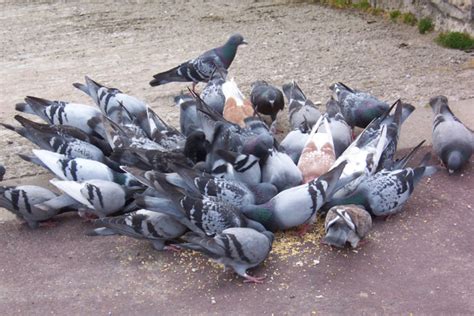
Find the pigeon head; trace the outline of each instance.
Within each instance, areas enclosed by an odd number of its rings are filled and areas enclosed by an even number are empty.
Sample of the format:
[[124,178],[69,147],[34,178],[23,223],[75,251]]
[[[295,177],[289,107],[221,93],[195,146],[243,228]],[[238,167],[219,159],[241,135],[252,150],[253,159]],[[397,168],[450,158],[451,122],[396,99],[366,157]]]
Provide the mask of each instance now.
[[349,235],[352,230],[346,225],[344,221],[339,220],[335,222],[330,226],[326,230],[326,234],[323,240],[324,243],[340,248],[344,248],[348,240]]
[[251,88],[252,90],[257,87],[264,86],[268,86],[268,83],[266,81],[262,80],[257,80],[259,81],[256,81],[251,84]]
[[447,97],[442,95],[440,95],[438,96],[432,97],[429,102],[430,105],[433,110],[434,113],[440,113],[444,105],[445,106],[447,107],[448,101]]
[[459,151],[451,151],[449,153],[445,163],[448,170],[449,174],[453,174],[455,170],[456,171],[459,170],[463,166],[466,161],[465,155],[464,155]]
[[242,213],[247,217],[264,225],[266,229],[274,231],[278,226],[274,222],[273,218],[273,214],[270,207],[265,204],[260,205],[246,205],[241,208]]
[[235,46],[236,47],[240,45],[247,44],[248,44],[244,39],[242,35],[238,33],[234,34],[233,34],[228,40],[226,44],[227,45]]

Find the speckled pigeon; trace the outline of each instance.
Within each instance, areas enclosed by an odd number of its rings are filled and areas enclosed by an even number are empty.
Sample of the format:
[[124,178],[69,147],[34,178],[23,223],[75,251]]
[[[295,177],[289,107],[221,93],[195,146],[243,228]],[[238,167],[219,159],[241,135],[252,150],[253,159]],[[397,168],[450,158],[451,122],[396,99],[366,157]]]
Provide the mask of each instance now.
[[265,260],[271,250],[274,237],[272,233],[267,231],[259,232],[249,228],[228,228],[213,237],[207,237],[194,233],[187,233],[182,238],[188,243],[179,244],[180,247],[195,250],[203,253],[215,261],[233,269],[237,274],[245,278],[244,282],[257,283],[263,283],[264,277],[257,277],[248,275],[247,270],[258,265]]

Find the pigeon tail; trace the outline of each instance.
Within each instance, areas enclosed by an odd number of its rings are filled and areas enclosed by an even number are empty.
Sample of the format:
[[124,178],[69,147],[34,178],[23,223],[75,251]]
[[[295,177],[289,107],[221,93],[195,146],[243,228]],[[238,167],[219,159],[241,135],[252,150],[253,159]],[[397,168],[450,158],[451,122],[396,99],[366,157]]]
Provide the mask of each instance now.
[[153,75],[154,79],[149,82],[150,86],[154,87],[172,82],[184,82],[191,81],[179,74],[178,69],[184,65],[180,65],[164,72]]

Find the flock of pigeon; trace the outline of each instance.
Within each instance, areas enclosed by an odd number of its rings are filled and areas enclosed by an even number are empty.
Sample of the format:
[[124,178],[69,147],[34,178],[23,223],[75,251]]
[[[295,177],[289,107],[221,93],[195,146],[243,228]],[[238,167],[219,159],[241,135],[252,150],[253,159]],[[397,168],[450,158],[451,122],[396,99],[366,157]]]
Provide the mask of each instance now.
[[[5,186],[0,187],[0,205],[12,212],[33,228],[64,212],[76,212],[81,216],[95,219],[96,228],[87,233],[93,236],[123,235],[151,241],[156,250],[196,250],[231,268],[248,282],[262,283],[264,278],[247,275],[247,269],[257,266],[267,257],[272,248],[273,232],[298,227],[303,235],[320,214],[325,215],[325,243],[337,247],[356,246],[372,227],[372,216],[387,216],[400,212],[421,179],[434,174],[440,167],[429,165],[429,153],[413,168],[406,165],[423,142],[402,158],[394,159],[401,125],[416,108],[399,100],[391,106],[369,94],[338,83],[329,86],[333,93],[324,113],[308,99],[294,81],[283,86],[282,91],[264,81],[254,82],[249,100],[244,96],[233,79],[227,79],[227,70],[235,57],[238,46],[246,43],[240,34],[230,36],[226,43],[155,77],[149,85],[156,86],[172,82],[193,82],[193,88],[175,98],[180,114],[180,130],[165,122],[144,102],[117,89],[104,86],[87,77],[85,84],[75,83],[75,87],[89,95],[97,106],[50,100],[29,96],[15,107],[17,111],[38,116],[45,123],[38,123],[20,115],[14,117],[21,126],[2,125],[26,138],[39,147],[32,155],[22,154],[21,158],[45,168],[56,177],[49,182],[62,194],[35,185]],[[450,111],[446,97],[438,96],[429,100],[434,113],[433,149],[450,172],[458,171],[469,159],[473,150],[473,134]],[[280,143],[275,138],[277,114],[284,109],[285,97],[288,105],[290,130]],[[199,95],[193,90],[198,82],[208,82]],[[354,127],[365,128],[354,140]],[[2,177],[6,170],[2,167],[0,171]]]

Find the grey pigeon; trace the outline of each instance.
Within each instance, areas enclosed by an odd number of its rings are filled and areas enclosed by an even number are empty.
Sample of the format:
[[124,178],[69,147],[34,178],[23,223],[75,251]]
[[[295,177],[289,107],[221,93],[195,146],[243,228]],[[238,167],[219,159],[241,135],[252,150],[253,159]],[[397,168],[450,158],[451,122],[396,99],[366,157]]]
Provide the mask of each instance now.
[[150,211],[145,209],[138,209],[140,210],[119,216],[101,218],[94,221],[98,227],[86,234],[90,236],[99,236],[122,235],[138,239],[143,239],[151,241],[155,250],[174,250],[175,248],[170,246],[166,246],[165,242],[176,239],[184,234],[187,230],[186,226],[181,224],[170,216],[157,212]]
[[211,196],[206,196],[194,193],[190,194],[169,183],[164,175],[153,171],[143,172],[124,168],[143,183],[157,190],[157,196],[147,196],[141,195],[136,197],[136,201],[137,205],[148,210],[160,212],[171,216],[195,232],[199,232],[207,235],[211,235],[222,232],[224,229],[232,227],[251,227],[258,230],[264,230],[262,225],[246,218],[241,213],[239,209],[230,204]]
[[223,159],[216,160],[212,168],[211,174],[217,177],[243,182],[250,185],[254,185],[260,183],[262,179],[262,172],[259,163],[259,158],[253,155],[238,154],[238,153],[222,150],[217,151],[218,156]]
[[293,161],[296,165],[298,163],[299,159],[309,137],[309,133],[300,129],[296,129],[291,131],[290,131],[280,143],[280,147]]
[[192,96],[188,94],[181,94],[174,98],[176,105],[180,107],[180,129],[182,134],[187,137],[190,134],[195,131],[202,131],[202,125],[200,121],[200,117],[198,116],[196,103],[197,103],[196,99]]
[[276,120],[277,114],[284,109],[284,98],[283,94],[279,89],[274,86],[269,84],[265,81],[257,81],[251,84],[252,89],[251,91],[250,98],[252,105],[256,111],[262,114],[271,116],[272,122]]
[[318,108],[311,100],[307,99],[302,91],[295,81],[291,82],[293,83],[285,84],[282,88],[285,95],[288,100],[289,114],[289,118],[291,130],[294,130],[306,123],[310,130],[317,121],[318,121],[321,114]]
[[345,166],[345,161],[341,164],[325,174],[305,184],[289,188],[281,192],[266,203],[259,205],[250,205],[242,207],[242,212],[248,217],[263,224],[267,229],[274,230],[284,230],[304,224],[309,224],[315,221],[319,210],[327,200],[329,200],[338,186],[337,183]]
[[114,182],[94,179],[80,182],[72,181],[64,181],[53,179],[49,182],[85,207],[84,211],[91,213],[99,217],[103,217],[108,216],[123,210],[134,192]]
[[274,237],[272,233],[267,231],[259,232],[249,228],[228,228],[213,237],[205,237],[195,233],[187,233],[182,238],[188,243],[179,244],[180,247],[195,250],[203,253],[215,261],[233,269],[237,274],[245,278],[244,282],[259,283],[263,283],[264,277],[257,277],[248,275],[247,270],[258,265],[265,260],[271,250]]
[[280,192],[298,185],[302,183],[303,178],[302,174],[300,170],[293,161],[290,156],[283,152],[274,149],[270,151],[270,154],[263,164],[262,169],[262,182],[270,183],[276,186],[279,192]]
[[89,135],[99,135],[105,139],[105,131],[102,122],[102,115],[99,110],[91,106],[82,104],[72,103],[61,101],[52,101],[35,97],[29,96],[25,98],[25,103],[18,103],[16,106],[16,110],[22,112],[36,115],[43,119],[47,123],[55,125],[67,125],[76,127],[83,131]]
[[372,219],[370,214],[362,207],[355,205],[339,205],[331,208],[326,215],[325,224],[325,230],[326,234],[323,240],[324,243],[340,248],[344,248],[347,242],[350,244],[352,248],[356,248],[358,245],[360,240],[366,236],[372,227]]
[[365,175],[361,177],[364,180],[357,182],[357,187],[345,196],[333,198],[327,203],[326,207],[345,204],[354,204],[363,206],[370,213],[375,216],[388,216],[401,211],[403,206],[408,200],[412,193],[415,187],[423,177],[433,175],[438,169],[433,166],[426,166],[429,159],[429,153],[424,158],[418,167],[393,170],[382,170],[372,175]]
[[352,141],[352,130],[345,120],[345,119],[340,110],[338,103],[332,98],[326,103],[326,112],[325,116],[327,117],[332,134],[336,158],[340,156],[344,151],[350,145]]
[[221,68],[216,70],[212,75],[209,81],[204,88],[200,94],[202,101],[206,103],[209,107],[213,109],[217,112],[222,115],[223,114],[224,106],[226,99],[222,89],[222,86],[226,81],[227,70]]
[[40,162],[42,166],[44,166],[58,177],[63,180],[77,181],[96,180],[96,179],[115,182],[121,185],[134,186],[140,185],[139,183],[129,175],[125,173],[120,173],[113,170],[101,162],[80,158],[69,158],[63,155],[45,150],[35,150],[34,148],[33,152]]
[[440,158],[450,174],[461,169],[469,160],[473,152],[474,142],[473,132],[466,127],[452,112],[448,105],[448,99],[444,96],[437,96],[430,99],[430,105],[433,110],[434,116],[432,137],[433,147],[437,156]]
[[277,194],[277,188],[273,185],[269,183],[260,183],[253,185],[246,184],[243,182],[221,178],[217,178],[205,173],[200,173],[195,170],[187,168],[183,166],[176,166],[176,174],[171,174],[166,176],[167,181],[173,184],[189,191],[194,191],[207,196],[213,196],[223,201],[238,207],[243,205],[252,204],[258,204],[265,203]]
[[[65,211],[71,211],[67,208],[75,203],[68,196],[58,196],[50,190],[39,186],[29,185],[22,185],[20,186],[0,186],[0,206],[8,210],[23,220],[32,228],[37,228],[40,222],[46,221],[59,214]],[[36,206],[44,203],[45,207],[40,208]]]
[[341,111],[345,118],[347,123],[352,127],[356,126],[358,127],[365,128],[374,119],[384,114],[389,109],[389,105],[368,93],[353,89],[342,83],[338,82],[330,86],[330,88],[333,92],[333,96],[340,106]]
[[20,116],[14,117],[21,122],[23,126],[21,127],[16,127],[8,124],[0,123],[4,127],[17,133],[43,149],[59,153],[71,158],[82,158],[105,162],[106,158],[103,152],[94,145],[64,133],[58,133],[58,130],[28,120]]
[[150,138],[152,133],[147,119],[147,111],[148,105],[143,101],[133,96],[124,93],[118,89],[114,88],[110,88],[98,83],[87,76],[85,76],[86,85],[79,83],[74,83],[73,85],[90,96],[99,107],[104,115],[105,115],[115,122],[118,122],[118,116],[124,115],[120,113],[124,107],[127,117],[131,120],[136,120],[141,127],[147,134]]
[[185,62],[178,66],[167,71],[153,75],[154,79],[150,83],[151,86],[157,86],[172,82],[192,82],[195,84],[202,81],[207,82],[210,78],[216,68],[223,68],[228,69],[232,62],[236,54],[238,46],[243,44],[247,44],[242,35],[238,34],[233,34],[224,45],[205,52],[196,58]]

